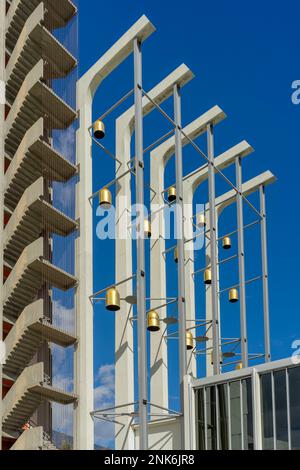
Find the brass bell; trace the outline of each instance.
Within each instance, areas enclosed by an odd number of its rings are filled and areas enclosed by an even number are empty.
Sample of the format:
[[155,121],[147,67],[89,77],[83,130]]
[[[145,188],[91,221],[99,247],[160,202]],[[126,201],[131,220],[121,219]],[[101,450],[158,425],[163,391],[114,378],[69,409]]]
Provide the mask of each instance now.
[[160,330],[160,321],[158,313],[155,311],[151,311],[148,313],[147,320],[147,327],[148,331],[152,332],[156,332]]
[[120,310],[120,297],[119,293],[116,288],[112,288],[106,291],[106,309],[110,311],[116,311]]
[[243,367],[242,363],[238,363],[235,368],[235,370],[241,370]]
[[101,120],[97,120],[94,124],[93,129],[94,133],[94,137],[99,140],[104,138],[105,136],[105,125]]
[[170,187],[168,191],[168,201],[170,202],[174,202],[176,199],[176,188],[174,187]]
[[149,220],[145,219],[144,222],[144,234],[146,238],[151,238],[151,222]]
[[222,246],[223,244],[223,249],[227,250],[230,249],[231,249],[231,241],[230,237],[224,237],[223,239]]
[[235,303],[239,301],[239,294],[237,289],[234,288],[229,291],[229,300],[231,303]]
[[187,350],[191,350],[194,349],[194,340],[193,335],[192,333],[188,331],[186,334],[186,342]]
[[178,263],[178,247],[176,247],[174,251],[174,259],[175,263]]
[[201,214],[197,214],[196,219],[196,224],[199,228],[204,227],[206,226],[206,222],[205,215],[204,213],[199,213]]
[[204,273],[204,282],[206,285],[210,285],[212,281],[212,274],[211,269],[206,269]]
[[112,195],[109,189],[105,188],[101,190],[99,196],[99,203],[102,208],[110,208],[112,204]]

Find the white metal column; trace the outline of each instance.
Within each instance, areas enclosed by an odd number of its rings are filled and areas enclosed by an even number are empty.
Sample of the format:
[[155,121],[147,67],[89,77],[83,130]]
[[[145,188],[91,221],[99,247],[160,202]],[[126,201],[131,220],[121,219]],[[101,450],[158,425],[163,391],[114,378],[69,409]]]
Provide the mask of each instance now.
[[[134,387],[132,387],[134,370],[133,332],[133,325],[129,319],[132,312],[132,306],[123,301],[115,327],[115,406],[134,402]],[[116,189],[116,257],[115,268],[116,284],[132,277],[132,240],[126,235],[130,222],[130,215],[128,208],[131,204],[131,173],[127,174],[119,179]],[[166,351],[166,341],[161,346],[157,342],[157,333],[150,336],[150,362],[152,368],[150,374],[150,389],[151,403],[168,408],[168,389]],[[126,110],[116,121],[116,154],[119,159],[116,163],[117,177],[125,173],[128,168],[127,164],[131,158],[131,140],[135,125],[135,105]],[[183,64],[173,71],[147,93],[156,102],[161,102],[165,100],[172,94],[174,83],[180,83],[185,84],[190,74],[189,69]],[[132,419],[124,416],[118,420],[122,423],[122,428],[118,425],[115,443],[116,449],[134,449],[133,429],[130,425]],[[153,264],[157,258],[151,249],[151,283],[150,292],[151,298],[165,298],[165,292],[157,291],[162,284],[165,290],[165,283],[159,283],[158,267],[156,271],[156,276],[152,276]],[[120,297],[125,298],[133,294],[131,280],[119,286]],[[144,118],[156,108],[145,96],[142,101]],[[133,406],[123,406],[123,412],[130,413]],[[159,358],[163,358],[165,367],[156,368],[157,362],[161,364]],[[156,179],[151,180],[151,188],[155,188]],[[155,223],[152,219],[152,234],[155,230]],[[161,200],[155,201],[154,199],[150,202],[158,204]],[[165,277],[161,269],[159,275]],[[155,190],[155,197],[160,193]],[[158,300],[157,305],[161,304],[162,300]],[[160,309],[162,317],[164,309]]]
[[89,130],[92,125],[92,108],[93,98],[102,81],[132,53],[134,39],[138,37],[141,42],[153,33],[154,27],[146,17],[142,16],[78,81],[77,88],[77,106],[79,117],[79,128],[77,134],[77,163],[79,170],[79,182],[77,186],[77,216],[80,226],[80,234],[76,242],[76,277],[80,280],[76,292],[76,332],[79,339],[75,353],[75,370],[74,374],[75,392],[79,397],[75,410],[74,429],[74,449],[92,450],[94,446],[94,427],[90,413],[94,410],[93,397],[93,309],[90,299],[93,293],[93,263],[92,242],[93,238],[92,209],[89,199],[92,194],[92,145]]

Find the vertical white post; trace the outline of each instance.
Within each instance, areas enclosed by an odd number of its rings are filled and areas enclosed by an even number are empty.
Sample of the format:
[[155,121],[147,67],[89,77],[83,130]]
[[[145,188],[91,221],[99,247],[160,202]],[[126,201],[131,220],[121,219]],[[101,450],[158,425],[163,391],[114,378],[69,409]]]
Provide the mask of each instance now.
[[[129,318],[133,316],[132,306],[122,300],[120,311],[116,313],[115,328],[115,406],[120,406],[134,402],[134,360],[133,325]],[[116,284],[132,277],[132,240],[128,232],[128,228],[130,224],[131,188],[131,174],[129,173],[118,181],[116,188],[116,229],[115,252],[115,276]],[[116,176],[124,174],[127,169],[126,163],[130,160],[131,127],[127,121],[121,118],[116,120],[116,153],[122,165],[116,162]],[[115,448],[118,450],[130,450],[134,449],[134,438],[133,431],[130,425],[131,419],[127,415],[118,419],[123,425],[115,425]],[[122,284],[118,288],[120,297],[124,299],[133,294],[132,285],[132,280]],[[133,410],[133,406],[124,406],[122,412],[130,414]]]
[[[132,386],[134,374],[133,325],[129,318],[132,314],[132,307],[123,301],[115,325],[115,351],[116,363],[115,386],[115,406],[123,405],[134,402],[134,390]],[[132,241],[129,236],[128,229],[130,222],[131,188],[130,183],[132,175],[128,174],[118,180],[116,191],[116,277],[117,283],[132,276]],[[168,404],[167,347],[160,334],[156,333],[150,336],[150,354],[151,370],[150,374],[151,398],[151,403],[167,408]],[[123,175],[128,169],[127,164],[131,157],[131,139],[135,126],[135,106],[132,106],[116,120],[116,154],[118,158],[116,176]],[[151,240],[151,280],[150,284],[151,298],[162,299],[166,298],[165,287],[165,270],[161,269],[159,263],[165,248],[164,240],[160,238],[156,241],[154,236]],[[182,65],[165,78],[148,93],[154,101],[166,100],[172,93],[174,81],[183,81],[188,79],[189,71],[186,66]],[[160,188],[163,188],[163,162],[150,157],[151,167],[151,187],[155,194],[151,202],[151,212],[157,211],[157,204],[163,203]],[[116,425],[116,438],[115,443],[116,449],[134,449],[134,436],[130,417],[125,416],[118,419],[123,425]],[[153,217],[151,221],[152,225],[152,233],[163,233],[163,225],[157,227],[158,223],[164,224],[163,213],[159,212],[160,217]],[[119,286],[120,297],[124,299],[132,293],[132,280]],[[144,117],[156,108],[145,96],[142,100]],[[151,308],[161,305],[164,300],[151,301]],[[133,406],[123,407],[124,414],[132,412]],[[164,318],[164,309],[160,309],[161,318]],[[157,407],[152,409],[157,413]]]
[[209,191],[209,205],[210,253],[210,262],[212,275],[211,288],[212,316],[213,351],[213,369],[214,375],[220,374],[220,358],[219,349],[220,345],[219,330],[218,307],[218,296],[217,289],[218,291],[217,272],[217,247],[216,222],[215,199],[215,174],[214,151],[214,140],[213,125],[209,124],[207,128],[208,136],[208,150],[209,164],[208,169]]
[[182,449],[185,449],[184,444],[186,439],[185,426],[186,428],[185,411],[184,379],[187,373],[187,357],[186,334],[186,317],[185,294],[184,259],[184,215],[183,192],[182,148],[181,129],[181,103],[180,86],[174,85],[174,120],[176,124],[175,135],[175,156],[176,178],[176,206],[175,219],[177,243],[178,255],[178,311],[179,333],[179,371],[180,393],[180,404],[183,415],[181,426],[181,437]]
[[[212,298],[211,285],[206,285],[206,321],[213,322],[212,307]],[[220,306],[220,297],[221,296],[217,295],[217,310],[218,332],[220,345],[219,346],[219,350],[220,372],[221,370],[222,361],[221,338],[222,338],[221,333]],[[210,349],[206,355],[206,375],[210,376],[214,375],[213,369],[212,350]],[[210,266],[211,258],[211,252],[210,237],[205,236],[206,264]],[[217,289],[218,293],[220,289],[219,274],[219,254],[218,245],[216,242],[216,251]],[[209,328],[207,335],[209,339],[206,345],[207,348],[211,348],[213,347],[213,343],[212,330],[211,324],[207,324],[207,328]],[[206,223],[205,232],[210,234],[210,224],[209,209],[207,209],[206,214]],[[219,211],[215,209],[216,216],[215,217],[215,225],[216,241],[218,238],[218,227]]]
[[252,373],[252,393],[253,415],[253,424],[254,450],[262,450],[262,422],[261,418],[262,414],[261,402],[260,381],[260,376],[257,369],[253,368]]
[[[158,238],[153,237],[150,242],[150,295],[152,299],[160,299],[151,301],[151,310],[163,304],[166,297],[166,262],[164,253],[165,249],[165,211],[161,210],[155,214],[152,220],[152,230],[153,234],[157,233]],[[169,404],[168,395],[168,365],[167,342],[164,336],[168,330],[165,324],[161,322],[161,332],[151,334],[150,339],[150,402],[168,409]],[[151,179],[151,187],[155,192],[151,201],[151,213],[155,212],[159,206],[165,205],[161,192],[164,187],[164,162],[156,158],[152,152],[150,155]],[[165,307],[158,310],[161,320],[167,316],[167,310]],[[153,406],[152,411],[157,414],[157,409]]]
[[85,93],[85,89],[81,89],[79,81],[77,92],[77,103],[80,121],[77,133],[77,163],[79,170],[79,180],[76,193],[76,218],[79,222],[80,233],[76,240],[75,274],[79,281],[76,291],[75,299],[76,311],[76,334],[79,339],[75,347],[74,368],[74,380],[75,392],[79,398],[75,406],[74,427],[74,450],[90,450],[94,448],[94,427],[92,418],[90,414],[94,410],[93,397],[94,382],[93,375],[93,307],[89,297],[93,292],[93,239],[92,226],[93,218],[92,209],[89,198],[92,193],[92,164],[91,139],[88,130],[92,122],[92,97],[90,93]]
[[260,202],[261,224],[261,245],[262,265],[263,287],[263,295],[264,317],[264,332],[265,354],[265,359],[267,363],[271,361],[270,334],[269,304],[268,272],[267,244],[266,210],[265,187],[264,185],[260,187]]
[[239,274],[240,296],[240,312],[241,350],[243,367],[248,367],[248,349],[247,330],[246,307],[246,298],[245,275],[244,231],[243,206],[242,183],[242,161],[241,157],[236,157],[236,185],[238,190],[237,197],[237,214],[238,236],[238,252]]
[[142,62],[141,43],[136,38],[134,41],[134,63],[135,97],[135,146],[136,154],[135,161],[136,183],[136,203],[139,209],[139,226],[136,244],[137,246],[137,271],[136,275],[137,291],[137,312],[138,334],[138,376],[139,428],[139,450],[148,450],[148,424],[147,426],[148,415],[147,411],[148,405],[147,343],[146,328],[146,283],[145,260],[144,221],[144,172],[143,149],[143,117],[142,94]]
[[[185,256],[185,261],[184,259],[185,267],[184,271],[185,277],[185,292],[186,316],[187,328],[191,328],[195,326],[196,313],[195,312],[195,285],[193,276],[194,268],[194,259],[195,255],[194,250],[194,241],[190,239],[193,237],[193,227],[192,223],[193,213],[193,197],[194,189],[188,178],[183,183],[183,198],[185,206],[184,219],[185,217],[185,231],[184,231],[186,240],[191,240],[186,243],[184,252]],[[197,375],[196,358],[193,350],[191,351],[187,351],[187,374],[192,374],[195,378]],[[192,329],[191,331],[194,337],[196,336],[196,329]]]
[[92,123],[92,109],[93,97],[103,80],[132,53],[134,39],[138,37],[142,42],[150,36],[155,29],[146,17],[142,16],[77,82],[77,106],[79,117],[79,128],[77,134],[77,163],[80,175],[80,180],[77,186],[77,216],[80,226],[80,235],[76,242],[76,275],[79,281],[76,293],[76,332],[78,336],[78,342],[75,353],[75,369],[74,373],[75,391],[79,398],[75,409],[74,432],[74,448],[88,450],[94,448],[94,427],[90,413],[94,410],[93,397],[93,307],[89,297],[93,294],[93,286],[92,219],[92,208],[89,201],[92,191],[92,143],[89,133]]

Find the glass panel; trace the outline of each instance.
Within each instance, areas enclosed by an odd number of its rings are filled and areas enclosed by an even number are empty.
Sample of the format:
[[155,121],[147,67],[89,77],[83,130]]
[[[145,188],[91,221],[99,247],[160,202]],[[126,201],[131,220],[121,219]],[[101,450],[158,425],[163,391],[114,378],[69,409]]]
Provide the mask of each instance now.
[[219,414],[220,426],[219,424],[220,432],[220,450],[229,450],[228,427],[228,397],[227,384],[218,385],[219,405]]
[[296,367],[289,369],[289,381],[290,403],[291,429],[291,447],[296,450],[300,450],[300,367]]
[[271,374],[265,374],[261,376],[261,390],[262,412],[262,443],[263,449],[274,449],[274,441],[273,424],[272,401],[272,395]]
[[253,418],[252,395],[252,381],[250,377],[246,379],[242,380],[243,407],[243,422],[244,444],[244,450],[254,450],[253,429]]
[[288,449],[288,425],[287,410],[286,387],[286,370],[279,371],[275,372],[274,373],[275,403],[276,434],[276,449],[281,450]]
[[196,391],[196,415],[197,423],[196,421],[197,437],[197,449],[200,450],[205,450],[205,429],[204,408],[204,389],[200,389]]
[[238,450],[242,449],[241,442],[241,417],[240,394],[240,381],[230,383],[230,406],[231,428],[231,432],[232,450]]
[[215,387],[213,386],[206,389],[206,402],[207,424],[207,450],[217,450],[217,440],[216,417],[216,394]]

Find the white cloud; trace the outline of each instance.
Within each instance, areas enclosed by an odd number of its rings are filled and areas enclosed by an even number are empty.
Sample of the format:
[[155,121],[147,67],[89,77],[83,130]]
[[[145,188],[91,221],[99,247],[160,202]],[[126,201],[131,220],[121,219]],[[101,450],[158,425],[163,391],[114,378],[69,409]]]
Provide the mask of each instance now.
[[[62,131],[58,131],[54,133],[54,146],[57,151],[67,160],[71,162],[75,160],[74,156],[76,149],[76,128],[74,124],[67,129]],[[59,209],[67,213],[74,207],[75,199],[75,184],[71,181],[72,182],[60,183],[54,183],[54,205]]]
[[[115,365],[113,364],[101,366],[98,372],[96,380],[99,384],[94,390],[94,405],[95,409],[103,409],[115,406],[114,405],[115,389]],[[115,424],[95,419],[95,441],[98,445],[107,446],[112,446],[115,432]]]
[[72,215],[71,212],[74,207],[75,201],[75,185],[72,181],[65,183],[55,183],[53,187],[54,188],[53,205],[59,210],[65,213],[70,216]]
[[64,391],[71,392],[73,391],[73,348],[64,348],[54,344],[51,344],[52,362],[52,380],[53,386],[60,389]]
[[53,429],[61,433],[63,433],[69,436],[73,436],[73,405],[62,405],[54,403],[52,405],[52,411]]
[[55,135],[54,141],[55,149],[63,156],[68,160],[71,160],[74,156],[76,135],[75,133],[76,129],[75,130],[75,125],[71,125],[68,129],[61,131],[56,132]]
[[56,375],[53,379],[52,381],[53,387],[64,391],[72,393],[73,391],[73,378],[70,376],[68,376],[63,374],[61,375]]
[[54,301],[53,302],[53,321],[54,325],[58,327],[71,333],[75,332],[75,311],[74,307],[69,308],[64,306],[61,302],[60,300],[56,300]]
[[94,393],[94,401],[95,409],[100,409],[109,407],[114,405],[115,381],[114,383],[115,371],[115,365],[105,365],[100,367],[96,379],[97,382],[99,382],[99,386],[95,388]]
[[51,344],[51,350],[52,354],[53,366],[55,369],[52,374],[59,373],[66,361],[67,354],[65,349],[55,344]]

